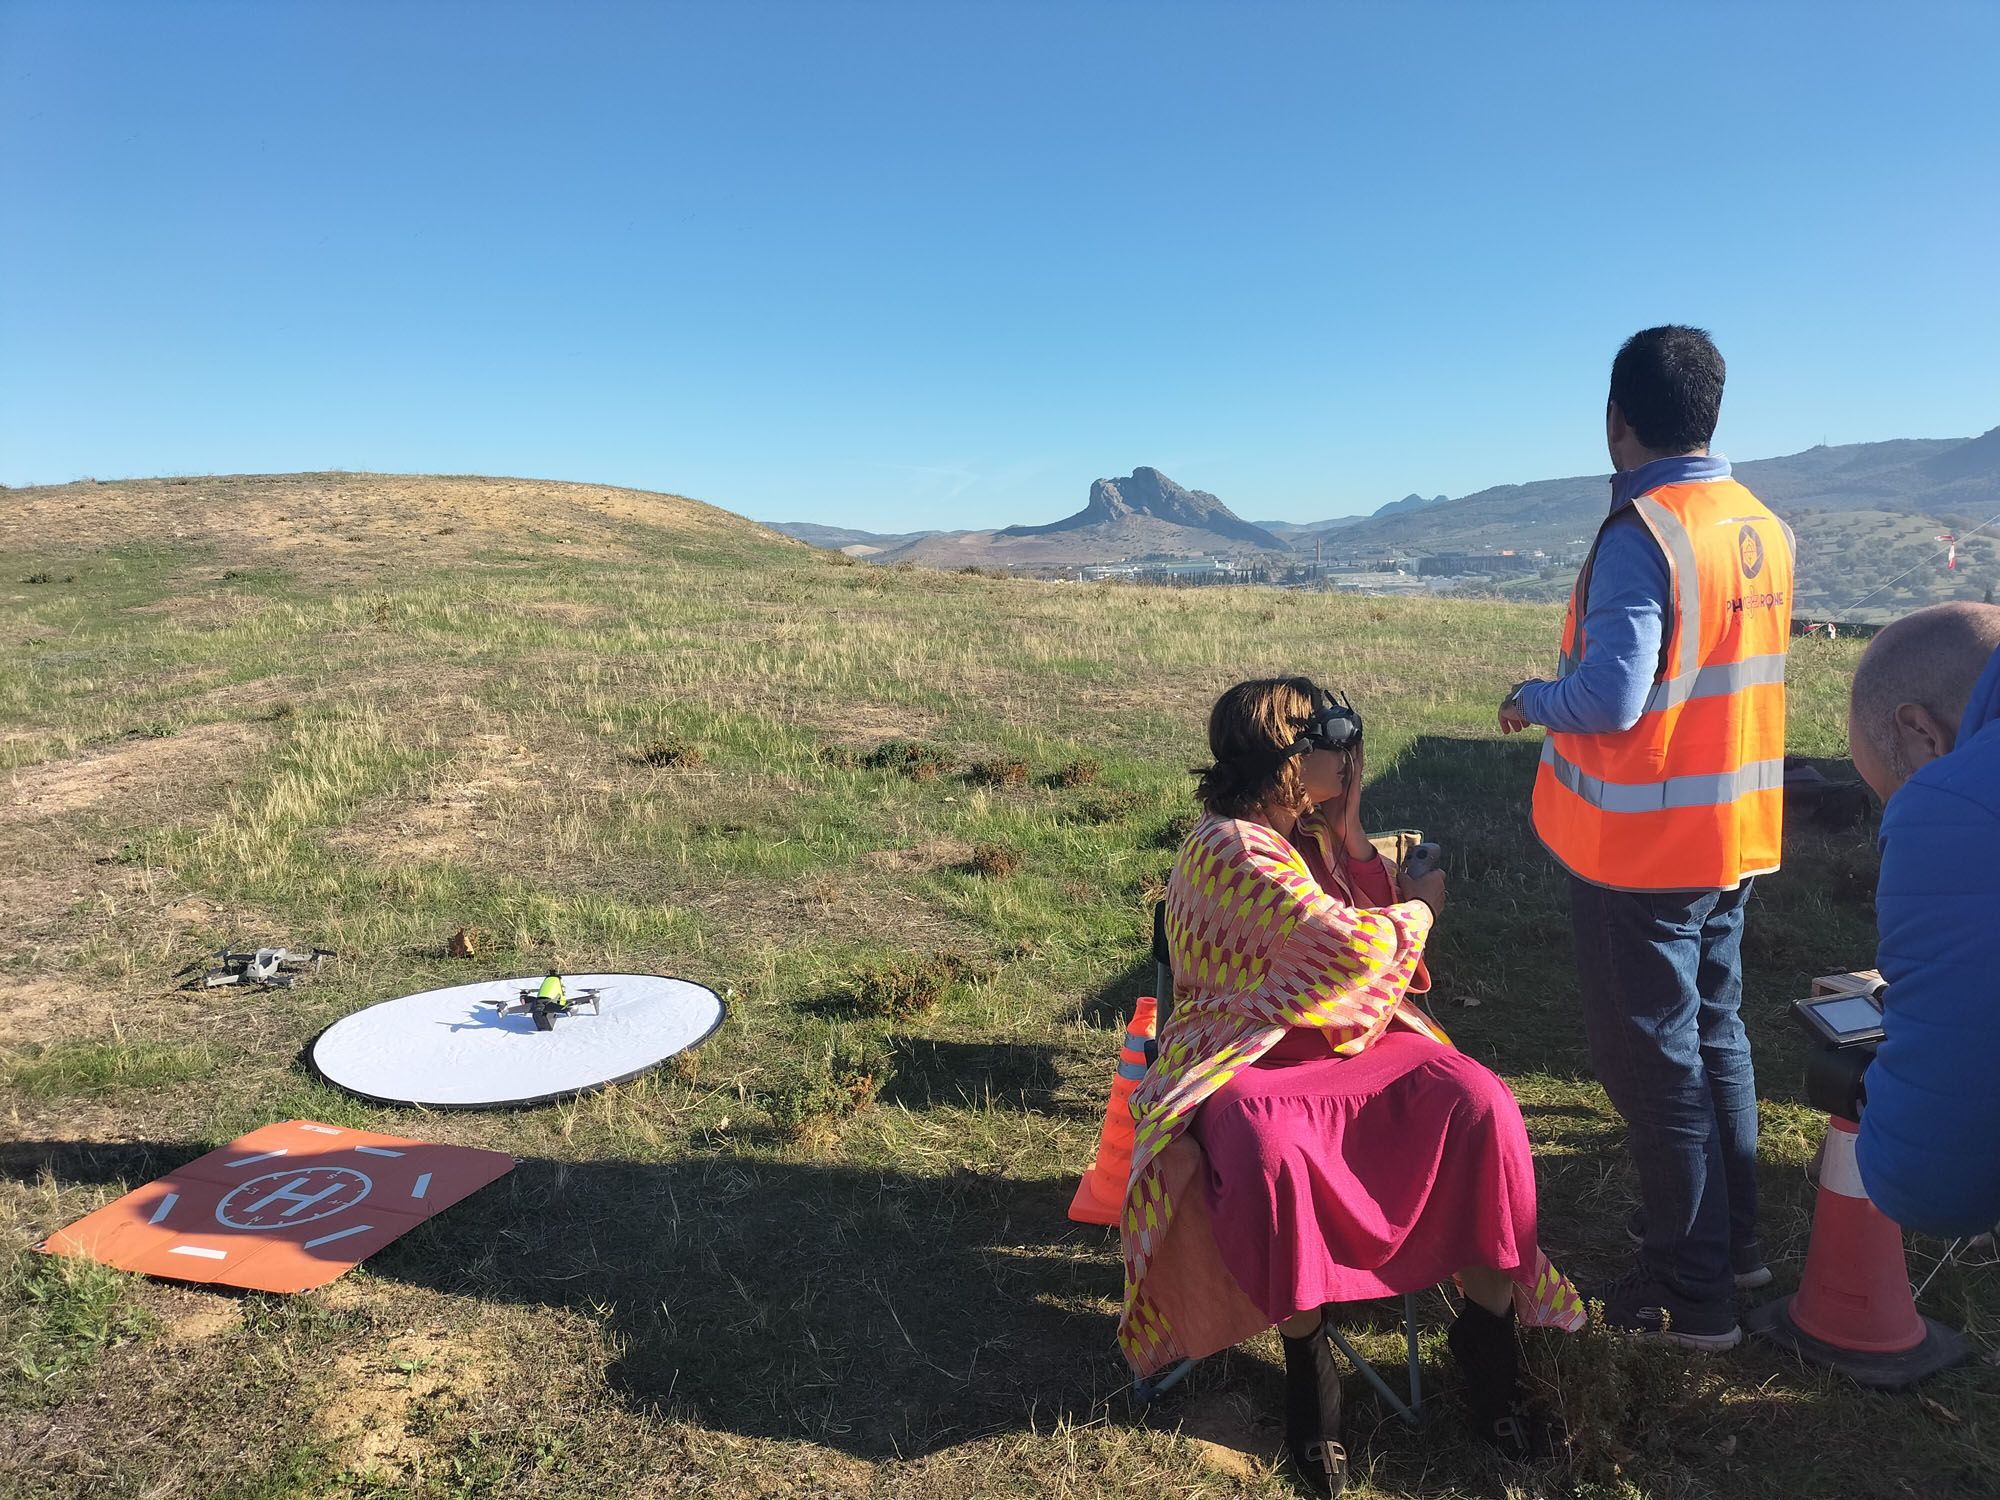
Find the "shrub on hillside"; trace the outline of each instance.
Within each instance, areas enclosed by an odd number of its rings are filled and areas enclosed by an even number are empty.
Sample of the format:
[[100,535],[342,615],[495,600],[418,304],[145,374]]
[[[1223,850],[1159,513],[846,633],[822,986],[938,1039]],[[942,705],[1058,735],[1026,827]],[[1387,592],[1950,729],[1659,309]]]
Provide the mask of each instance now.
[[933,1009],[953,988],[984,978],[984,967],[955,954],[905,955],[862,967],[849,979],[843,996],[858,1014],[903,1021]]
[[1029,769],[1025,761],[1011,758],[997,758],[974,762],[968,772],[968,779],[978,785],[1015,787],[1023,785],[1028,781]]
[[881,744],[862,759],[862,765],[869,769],[892,771],[920,781],[934,779],[951,765],[951,758],[938,747],[917,741],[893,739]]
[[698,747],[676,737],[669,736],[651,741],[632,753],[631,759],[637,763],[659,769],[692,769],[704,763],[704,755]]
[[1142,809],[1146,799],[1132,790],[1106,793],[1089,798],[1057,815],[1062,822],[1090,825],[1101,825],[1123,821]]
[[1023,863],[1023,855],[1018,850],[1006,845],[994,843],[981,843],[976,845],[965,867],[968,873],[986,878],[1006,878],[1018,872]]
[[802,1059],[754,1091],[753,1097],[781,1136],[796,1142],[823,1142],[836,1133],[840,1123],[870,1106],[894,1073],[888,1050],[874,1040],[835,1035],[821,1048],[807,1050]]
[[1067,762],[1048,775],[1047,783],[1051,788],[1068,789],[1089,785],[1097,781],[1101,768],[1097,761],[1085,757]]

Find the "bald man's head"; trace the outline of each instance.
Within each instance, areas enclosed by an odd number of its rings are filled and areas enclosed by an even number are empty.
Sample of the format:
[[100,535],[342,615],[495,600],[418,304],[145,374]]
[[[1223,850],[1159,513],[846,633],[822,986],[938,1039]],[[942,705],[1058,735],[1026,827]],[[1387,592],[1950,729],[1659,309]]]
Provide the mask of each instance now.
[[1917,769],[1953,749],[1957,728],[1975,686],[2000,642],[2000,606],[1952,602],[1918,611],[1888,626],[1873,639],[1858,666],[1850,699],[1849,732],[1851,752],[1861,775],[1885,802]]

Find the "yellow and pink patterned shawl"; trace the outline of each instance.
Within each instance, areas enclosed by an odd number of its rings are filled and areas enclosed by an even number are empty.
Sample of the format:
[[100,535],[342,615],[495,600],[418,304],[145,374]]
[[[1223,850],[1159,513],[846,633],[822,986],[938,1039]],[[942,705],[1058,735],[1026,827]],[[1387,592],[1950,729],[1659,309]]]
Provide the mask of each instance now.
[[[1167,935],[1174,971],[1174,1006],[1156,1059],[1132,1097],[1138,1124],[1121,1232],[1127,1276],[1118,1341],[1129,1363],[1142,1377],[1186,1357],[1203,1357],[1254,1336],[1272,1325],[1223,1265],[1207,1223],[1200,1148],[1186,1130],[1198,1106],[1238,1070],[1255,1062],[1293,1026],[1318,1026],[1340,1056],[1360,1053],[1392,1024],[1406,1025],[1449,1045],[1448,1038],[1405,997],[1433,919],[1422,902],[1377,909],[1347,906],[1320,887],[1297,848],[1273,830],[1256,822],[1210,817],[1199,824],[1182,847],[1166,896]],[[1523,1324],[1579,1329],[1585,1317],[1575,1289],[1537,1250],[1536,1286],[1516,1285],[1516,1303]]]

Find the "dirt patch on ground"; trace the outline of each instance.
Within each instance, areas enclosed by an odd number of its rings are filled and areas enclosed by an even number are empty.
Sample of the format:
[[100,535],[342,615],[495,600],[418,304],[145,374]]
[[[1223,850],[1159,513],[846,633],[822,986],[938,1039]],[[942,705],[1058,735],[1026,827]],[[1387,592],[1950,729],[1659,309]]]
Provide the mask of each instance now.
[[0,1047],[77,1034],[94,1034],[118,1003],[72,982],[28,979],[8,982],[0,991]]
[[536,755],[504,734],[489,731],[469,737],[445,770],[417,800],[379,810],[327,836],[328,844],[385,864],[457,859],[496,833],[499,802],[538,777]]
[[734,943],[788,940],[805,931],[920,947],[967,938],[955,918],[926,899],[832,870],[787,882],[726,881],[682,896],[679,903],[698,913],[712,930],[727,933]]
[[895,871],[901,873],[925,873],[965,863],[972,855],[972,844],[961,840],[939,838],[913,847],[870,851],[862,857],[862,863],[872,868]]
[[1248,1392],[1220,1389],[1203,1392],[1191,1398],[1180,1415],[1180,1431],[1207,1469],[1236,1480],[1251,1480],[1279,1460],[1282,1447],[1282,1427],[1273,1414],[1259,1409]]
[[174,1344],[188,1346],[204,1344],[233,1333],[243,1326],[242,1304],[235,1298],[210,1291],[190,1288],[162,1288],[163,1295],[156,1307],[166,1340]]
[[216,593],[171,595],[145,604],[132,606],[127,610],[130,614],[167,617],[182,625],[206,627],[225,624],[242,617],[261,613],[273,607],[266,599],[223,592]]
[[488,1352],[461,1333],[440,1329],[412,1330],[336,1357],[327,1401],[318,1409],[314,1424],[355,1473],[393,1479],[421,1464],[431,1449],[427,1433],[437,1427],[442,1408],[462,1409],[497,1385],[500,1374]]
[[888,739],[919,739],[934,734],[943,722],[942,714],[907,706],[854,703],[834,705],[805,705],[796,710],[796,718],[816,728],[827,743],[872,746]]
[[258,736],[251,726],[239,723],[221,723],[196,727],[172,736],[134,740],[83,755],[10,772],[0,786],[0,821],[22,822],[73,814],[116,799],[130,800],[193,780],[210,781],[245,758]]

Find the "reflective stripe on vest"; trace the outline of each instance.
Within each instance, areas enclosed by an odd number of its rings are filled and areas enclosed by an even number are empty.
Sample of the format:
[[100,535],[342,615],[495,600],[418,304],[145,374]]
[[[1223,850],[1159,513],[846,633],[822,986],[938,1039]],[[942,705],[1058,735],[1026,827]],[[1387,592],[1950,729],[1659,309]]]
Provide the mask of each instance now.
[[1695,699],[1730,695],[1756,685],[1781,684],[1785,681],[1786,653],[1774,653],[1745,659],[1741,662],[1706,667],[1657,683],[1647,700],[1643,712],[1651,713]]
[[1545,740],[1542,757],[1559,783],[1599,810],[1615,813],[1640,813],[1731,804],[1754,793],[1783,787],[1784,763],[1782,758],[1751,763],[1732,772],[1677,776],[1653,783],[1630,784],[1609,782],[1590,776],[1560,756],[1552,740]]

